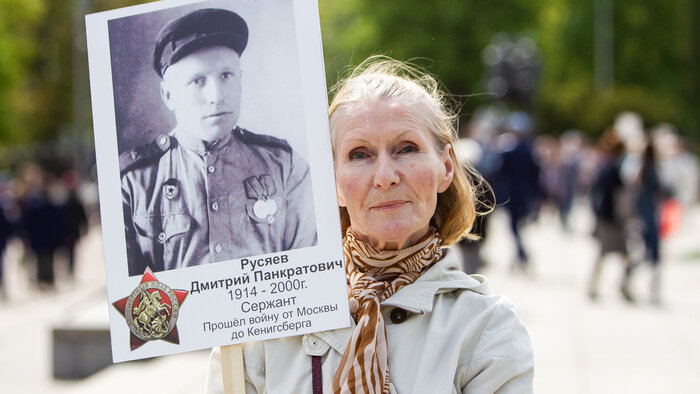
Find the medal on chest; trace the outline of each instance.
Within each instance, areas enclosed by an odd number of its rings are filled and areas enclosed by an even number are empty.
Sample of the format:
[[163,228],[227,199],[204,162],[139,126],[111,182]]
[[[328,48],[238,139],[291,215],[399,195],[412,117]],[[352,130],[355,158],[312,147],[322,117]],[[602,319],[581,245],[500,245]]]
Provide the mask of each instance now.
[[247,202],[246,207],[250,218],[259,223],[266,223],[271,224],[275,222],[275,215],[278,211],[278,205],[273,197],[277,192],[274,180],[270,174],[264,174],[258,177],[254,176],[247,178],[244,182],[247,197],[256,201]]

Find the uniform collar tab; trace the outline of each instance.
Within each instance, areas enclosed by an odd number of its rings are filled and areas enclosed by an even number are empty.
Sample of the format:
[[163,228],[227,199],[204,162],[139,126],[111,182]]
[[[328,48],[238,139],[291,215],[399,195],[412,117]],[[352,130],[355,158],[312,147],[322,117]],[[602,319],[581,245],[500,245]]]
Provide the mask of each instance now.
[[206,142],[180,129],[176,128],[169,134],[175,137],[180,145],[189,150],[202,154],[206,152],[213,152],[221,149],[229,144],[232,138],[232,132],[225,133],[221,138],[211,142]]

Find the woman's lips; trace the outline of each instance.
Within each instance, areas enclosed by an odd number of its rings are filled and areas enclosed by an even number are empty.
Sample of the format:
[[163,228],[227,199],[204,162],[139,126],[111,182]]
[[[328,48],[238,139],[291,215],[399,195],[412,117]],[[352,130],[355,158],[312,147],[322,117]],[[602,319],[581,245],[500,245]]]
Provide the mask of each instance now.
[[388,201],[377,204],[371,207],[375,210],[386,211],[398,209],[404,206],[407,202],[403,200],[391,200],[393,201]]

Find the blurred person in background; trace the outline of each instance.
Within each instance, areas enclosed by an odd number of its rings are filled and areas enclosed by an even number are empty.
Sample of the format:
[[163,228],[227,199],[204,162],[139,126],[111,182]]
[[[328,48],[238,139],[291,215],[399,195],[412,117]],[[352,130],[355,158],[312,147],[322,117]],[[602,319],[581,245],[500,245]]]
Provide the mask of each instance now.
[[[636,192],[635,201],[636,215],[639,219],[641,227],[641,233],[645,252],[644,256],[645,260],[650,262],[653,271],[650,288],[651,294],[651,301],[655,304],[660,304],[660,250],[659,223],[658,219],[659,213],[659,205],[662,199],[662,189],[657,172],[657,161],[654,146],[649,142],[643,152],[641,168],[636,180]],[[636,261],[628,265],[623,279],[622,290],[627,298],[632,298],[629,287],[632,271],[640,263]]]
[[669,235],[678,230],[683,225],[688,223],[691,215],[687,215],[697,201],[700,181],[700,168],[697,157],[689,151],[685,140],[678,133],[674,125],[667,123],[662,123],[653,127],[651,133],[652,141],[658,155],[658,173],[661,184],[670,194],[662,206],[662,235]]
[[[483,241],[483,237],[485,230],[485,220],[487,213],[476,218],[473,230],[474,234],[478,235],[480,239],[468,239],[464,238],[458,242],[458,247],[462,256],[462,270],[468,274],[474,274],[478,272],[483,264],[480,254],[480,248]],[[469,138],[459,138],[455,143],[454,147],[455,155],[460,161],[460,165],[466,169],[473,165],[475,169],[482,159],[483,151],[477,142]],[[493,197],[490,202],[493,203]]]
[[74,275],[75,257],[75,251],[78,240],[86,233],[88,224],[86,211],[84,206],[77,193],[79,185],[79,178],[76,172],[70,170],[63,173],[61,177],[67,195],[60,205],[64,225],[63,238],[61,246],[66,249],[68,260],[68,272],[71,277]]
[[581,166],[584,159],[584,136],[579,130],[571,129],[563,133],[560,138],[560,165],[559,178],[561,194],[559,204],[559,211],[561,220],[564,227],[568,231],[571,227],[569,220],[569,216],[577,196],[581,191]]
[[642,166],[643,154],[646,144],[646,140],[643,123],[643,119],[641,115],[637,113],[629,111],[624,111],[617,115],[612,129],[623,144],[625,149],[620,160],[619,169],[621,180],[625,188],[626,195],[631,203],[629,207],[634,207],[633,195],[637,193],[636,189],[638,177]]
[[14,227],[6,214],[5,205],[5,190],[8,188],[4,182],[0,186],[0,298],[6,298],[6,288],[3,281],[4,275],[3,276],[4,266],[4,254],[7,244],[7,242],[14,232]]
[[528,270],[528,257],[520,235],[520,227],[526,218],[531,217],[537,210],[541,198],[540,179],[540,169],[535,159],[530,139],[532,131],[532,123],[529,115],[523,112],[511,112],[505,119],[503,127],[504,133],[499,136],[497,144],[500,150],[500,165],[495,175],[493,185],[497,204],[503,204],[510,217],[510,226],[517,248],[517,256],[512,266],[516,270]]
[[592,142],[584,138],[582,144],[579,154],[580,158],[577,171],[576,188],[575,194],[584,199],[590,204],[591,191],[597,174],[599,165],[600,151],[598,146],[599,142],[595,141]]
[[588,284],[588,295],[591,300],[596,300],[598,295],[598,284],[604,259],[611,254],[619,254],[623,259],[625,271],[624,277],[620,288],[624,296],[628,301],[632,299],[625,285],[628,281],[631,265],[627,249],[626,227],[626,221],[631,213],[632,207],[631,201],[623,197],[625,191],[620,172],[621,161],[625,152],[625,146],[614,129],[608,129],[601,137],[598,144],[599,164],[595,174],[591,190],[591,201],[596,220],[594,236],[600,245],[600,252],[594,264]]
[[485,181],[476,194],[480,196],[479,200],[485,203],[477,203],[476,209],[481,214],[475,219],[473,233],[479,236],[479,239],[472,239],[464,238],[457,244],[462,254],[462,268],[465,273],[472,274],[478,273],[485,264],[480,254],[481,247],[487,232],[489,216],[488,211],[495,203],[494,193],[490,186],[500,165],[501,157],[495,145],[495,137],[498,127],[502,122],[503,116],[499,107],[491,106],[478,109],[466,128],[467,136],[457,140],[454,147],[456,156],[461,162],[462,166],[466,168],[474,167]]
[[561,160],[560,145],[558,139],[550,135],[540,135],[533,140],[533,151],[535,156],[536,162],[540,169],[540,175],[539,179],[540,185],[540,189],[542,193],[540,205],[540,209],[547,208],[558,211],[563,195],[561,175]]
[[60,209],[50,200],[48,191],[51,180],[51,176],[47,173],[36,163],[26,163],[20,170],[19,174],[23,184],[23,189],[18,198],[21,211],[21,229],[25,245],[36,256],[36,280],[41,290],[51,289],[55,286],[54,254],[61,241],[63,228]]

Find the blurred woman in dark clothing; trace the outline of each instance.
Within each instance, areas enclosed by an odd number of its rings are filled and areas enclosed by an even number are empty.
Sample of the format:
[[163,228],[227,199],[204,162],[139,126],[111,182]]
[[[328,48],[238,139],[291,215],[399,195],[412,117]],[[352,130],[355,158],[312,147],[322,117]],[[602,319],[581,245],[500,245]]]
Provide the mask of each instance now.
[[78,175],[72,171],[68,171],[62,175],[63,183],[68,193],[67,199],[60,206],[62,212],[64,229],[62,244],[66,249],[68,256],[68,268],[70,276],[74,274],[75,258],[75,250],[77,242],[87,229],[87,214],[84,206],[77,194],[79,183]]
[[4,297],[5,291],[3,284],[4,255],[4,253],[7,243],[8,239],[10,238],[14,231],[12,223],[8,220],[6,215],[5,215],[4,203],[0,199],[0,297]]
[[19,193],[18,202],[21,214],[20,221],[20,230],[25,246],[36,255],[36,279],[41,289],[53,287],[55,282],[54,269],[54,253],[60,245],[64,230],[63,225],[62,214],[58,206],[49,199],[46,176],[48,176],[38,164],[28,163],[21,168],[19,175],[19,181],[23,184],[22,189]]
[[624,145],[611,128],[604,133],[599,142],[600,161],[591,190],[591,199],[596,220],[594,235],[602,247],[593,268],[588,287],[588,294],[591,299],[596,300],[598,293],[598,285],[603,259],[611,253],[620,253],[625,263],[625,276],[621,288],[624,297],[631,301],[626,285],[628,279],[630,263],[626,245],[625,220],[624,205],[621,200],[625,191],[620,175],[620,162],[625,150]]
[[[659,265],[660,259],[660,248],[659,225],[658,221],[659,215],[659,203],[662,196],[662,191],[656,167],[657,161],[654,147],[649,143],[645,149],[642,160],[642,164],[637,181],[638,191],[636,198],[636,213],[641,223],[641,233],[645,248],[645,256],[652,266],[653,272],[651,282],[651,301],[657,305],[660,301],[660,269]],[[634,266],[630,266],[628,274],[625,277],[626,283],[622,284],[626,287]]]
[[535,159],[529,135],[532,133],[530,116],[522,112],[513,112],[506,117],[503,128],[505,132],[499,138],[499,144],[501,148],[500,166],[495,176],[493,187],[497,204],[503,204],[509,214],[510,222],[510,228],[514,237],[517,249],[517,258],[512,267],[513,269],[528,270],[528,257],[521,238],[520,227],[526,219],[537,211],[542,194],[540,187],[540,169]]

